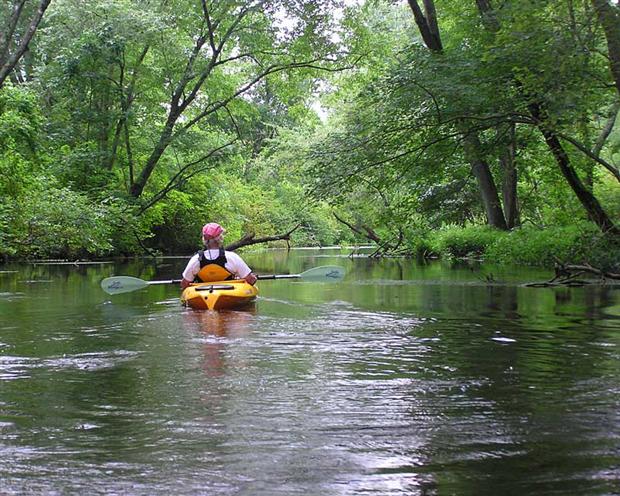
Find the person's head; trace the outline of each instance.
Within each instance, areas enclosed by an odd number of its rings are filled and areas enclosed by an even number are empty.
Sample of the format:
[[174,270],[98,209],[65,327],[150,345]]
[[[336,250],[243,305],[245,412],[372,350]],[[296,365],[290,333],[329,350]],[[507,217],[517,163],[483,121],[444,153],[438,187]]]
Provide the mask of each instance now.
[[225,231],[219,224],[215,223],[209,223],[204,225],[202,229],[202,235],[205,246],[210,247],[218,247],[222,245],[223,241],[223,236]]

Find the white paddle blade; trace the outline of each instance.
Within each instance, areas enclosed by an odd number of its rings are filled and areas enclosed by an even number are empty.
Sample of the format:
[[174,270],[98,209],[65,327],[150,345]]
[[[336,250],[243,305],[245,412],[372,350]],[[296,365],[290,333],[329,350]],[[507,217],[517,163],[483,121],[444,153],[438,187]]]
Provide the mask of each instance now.
[[344,278],[345,272],[344,268],[340,266],[323,266],[310,269],[300,274],[300,278],[304,280],[317,281],[332,282],[336,282],[340,281]]
[[103,279],[101,282],[101,286],[104,291],[109,294],[112,295],[134,291],[148,286],[147,282],[138,278],[127,276],[116,276]]

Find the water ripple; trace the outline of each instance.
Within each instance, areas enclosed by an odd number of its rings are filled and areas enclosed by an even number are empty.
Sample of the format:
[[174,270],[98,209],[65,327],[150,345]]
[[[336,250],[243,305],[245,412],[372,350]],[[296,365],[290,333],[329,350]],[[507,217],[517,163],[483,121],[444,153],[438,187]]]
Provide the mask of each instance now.
[[139,353],[122,350],[115,350],[110,352],[87,353],[48,358],[38,358],[4,355],[0,356],[0,380],[26,379],[31,377],[32,372],[37,369],[46,369],[52,371],[56,371],[69,369],[86,370],[98,370],[116,367],[121,363],[132,359],[136,357]]
[[[618,308],[614,293],[598,296],[586,291],[488,292],[471,288],[441,291],[412,284],[376,284],[343,284],[339,290],[297,284],[259,299],[254,310],[231,312],[195,312],[180,308],[176,294],[161,287],[113,299],[93,291],[89,300],[72,305],[69,297],[14,303],[25,316],[3,326],[0,347],[0,492],[8,494],[188,494],[272,496],[476,494],[614,494],[617,490],[620,433],[619,338],[617,322],[604,316]],[[53,298],[43,285],[31,285],[32,292],[41,287],[41,298]]]

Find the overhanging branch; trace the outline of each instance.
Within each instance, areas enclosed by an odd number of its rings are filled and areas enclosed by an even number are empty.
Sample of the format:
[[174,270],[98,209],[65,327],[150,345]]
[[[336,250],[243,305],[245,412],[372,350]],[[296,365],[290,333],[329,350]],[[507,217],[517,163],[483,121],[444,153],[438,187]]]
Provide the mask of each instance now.
[[289,243],[291,234],[299,228],[301,225],[300,223],[286,233],[258,238],[255,237],[255,233],[251,233],[247,234],[240,239],[226,246],[225,249],[229,251],[233,251],[242,247],[257,244],[270,242],[274,241],[285,240]]
[[210,151],[205,155],[198,159],[184,165],[173,176],[164,187],[151,198],[149,202],[142,206],[139,211],[140,215],[160,201],[171,191],[175,189],[180,185],[196,175],[216,167],[213,165],[203,167],[187,172],[189,170],[200,163],[207,160],[225,148],[230,146],[236,142],[236,139]]

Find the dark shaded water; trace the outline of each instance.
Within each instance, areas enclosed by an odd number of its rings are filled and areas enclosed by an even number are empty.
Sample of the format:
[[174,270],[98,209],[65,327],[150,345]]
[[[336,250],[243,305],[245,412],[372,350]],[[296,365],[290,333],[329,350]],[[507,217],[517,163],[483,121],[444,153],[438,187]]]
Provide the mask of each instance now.
[[259,301],[249,310],[217,313],[180,308],[176,286],[154,286],[138,292],[111,297],[100,291],[99,280],[110,275],[131,275],[149,279],[178,278],[186,259],[163,259],[156,263],[83,265],[0,265],[0,494],[64,494],[365,495],[620,494],[620,290],[609,287],[558,289],[525,288],[521,282],[547,280],[550,274],[485,267],[482,271],[436,264],[421,267],[410,261],[351,259],[334,251],[302,251],[248,254],[244,257],[260,273],[297,273],[314,266],[339,263],[349,270],[345,281],[334,285],[283,281],[261,281]]

